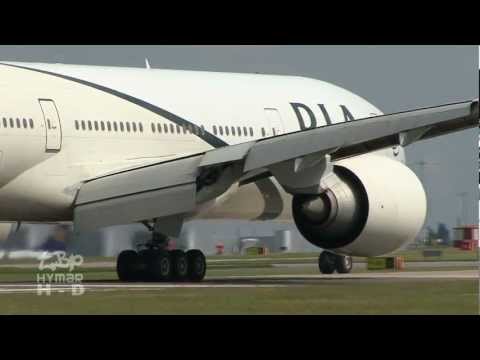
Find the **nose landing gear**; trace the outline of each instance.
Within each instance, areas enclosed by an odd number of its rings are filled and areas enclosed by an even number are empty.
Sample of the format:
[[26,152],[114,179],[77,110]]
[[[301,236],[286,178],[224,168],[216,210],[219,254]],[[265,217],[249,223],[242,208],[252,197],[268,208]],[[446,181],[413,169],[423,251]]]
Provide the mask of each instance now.
[[345,256],[339,255],[326,251],[322,251],[319,257],[318,261],[319,269],[322,274],[331,274],[336,271],[341,274],[350,273],[352,269],[353,265],[352,256]]

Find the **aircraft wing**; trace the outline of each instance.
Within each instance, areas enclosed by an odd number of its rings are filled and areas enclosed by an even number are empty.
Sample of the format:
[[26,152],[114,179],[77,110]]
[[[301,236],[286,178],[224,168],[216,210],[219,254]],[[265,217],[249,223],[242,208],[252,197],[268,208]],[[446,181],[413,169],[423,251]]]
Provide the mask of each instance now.
[[233,183],[254,181],[263,175],[270,176],[270,169],[282,163],[299,160],[300,167],[307,166],[309,157],[330,155],[332,160],[358,155],[397,145],[405,146],[414,142],[469,128],[478,127],[479,123],[479,107],[478,100],[469,101],[362,119],[316,128],[219,148],[210,151],[168,161],[127,169],[85,181],[78,191],[74,206],[74,219],[76,232],[87,231],[106,226],[129,223],[193,212],[198,205],[223,194]]

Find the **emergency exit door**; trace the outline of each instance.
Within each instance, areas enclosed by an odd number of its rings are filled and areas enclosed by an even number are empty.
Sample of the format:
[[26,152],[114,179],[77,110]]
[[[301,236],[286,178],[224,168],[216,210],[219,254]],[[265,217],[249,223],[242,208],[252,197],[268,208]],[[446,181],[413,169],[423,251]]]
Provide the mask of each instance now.
[[267,124],[266,135],[269,136],[274,136],[282,134],[284,131],[283,123],[280,114],[278,110],[274,108],[264,108],[267,120]]
[[46,151],[57,151],[61,149],[62,138],[61,125],[59,115],[57,109],[53,100],[39,99],[40,106],[43,112],[44,120],[46,131]]

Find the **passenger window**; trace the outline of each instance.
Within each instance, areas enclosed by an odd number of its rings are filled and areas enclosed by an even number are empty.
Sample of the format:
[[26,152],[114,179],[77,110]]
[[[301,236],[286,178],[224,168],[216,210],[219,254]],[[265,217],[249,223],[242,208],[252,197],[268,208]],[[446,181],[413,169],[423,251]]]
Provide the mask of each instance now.
[[262,137],[265,137],[266,136],[265,129],[262,127],[261,129]]
[[109,133],[111,130],[111,124],[108,120],[106,123],[107,125],[107,129]]
[[241,127],[239,126],[238,125],[237,130],[238,136],[241,136],[242,134]]
[[101,121],[100,123],[100,127],[102,131],[105,131],[105,126],[104,121]]
[[92,124],[90,120],[88,122],[88,128],[91,132],[92,128]]
[[7,125],[7,119],[5,118],[3,118],[3,125],[6,129]]
[[164,133],[168,133],[168,125],[166,124],[164,124]]
[[95,131],[98,131],[99,127],[98,126],[98,121],[94,121],[94,125]]
[[26,129],[28,127],[27,120],[24,118],[22,119],[23,123],[23,127]]
[[84,119],[83,121],[82,119],[81,124],[82,130],[85,130],[86,128]]
[[228,136],[229,134],[229,128],[227,125],[225,128],[226,135]]
[[115,122],[113,122],[113,127],[115,132],[119,131],[118,130],[117,123]]
[[175,132],[174,125],[172,124],[170,124],[170,131],[173,135]]
[[135,122],[132,122],[132,126],[133,132],[136,132],[137,131],[136,124]]
[[124,126],[123,122],[119,122],[120,130],[122,132],[124,132]]
[[127,132],[130,132],[130,123],[128,122],[126,122],[126,126]]
[[30,128],[33,129],[34,128],[34,124],[32,119],[30,117],[29,122]]
[[141,123],[138,124],[139,130],[139,131],[143,133],[143,124]]
[[180,125],[176,125],[177,133],[178,134],[182,133],[181,132],[181,130]]
[[78,120],[75,120],[75,129],[78,130],[79,130],[79,124]]
[[247,127],[243,127],[244,136],[248,136],[247,129]]
[[190,134],[193,134],[194,133],[193,128],[193,127],[190,123],[188,126],[188,130]]
[[223,135],[223,126],[219,126],[220,134],[221,135]]
[[9,118],[10,127],[13,128],[14,128],[14,122],[13,118]]
[[187,125],[184,124],[182,127],[183,129],[183,133],[186,134],[187,132]]
[[162,127],[160,123],[157,123],[157,128],[159,133],[162,133]]
[[231,128],[232,135],[235,136],[236,136],[235,129],[235,128],[233,125]]
[[20,119],[18,118],[16,118],[16,122],[17,128],[21,128]]
[[217,129],[216,125],[213,125],[213,129],[214,135],[217,135]]
[[151,123],[151,129],[154,134],[156,130],[155,125],[154,123]]
[[254,128],[250,127],[250,136],[252,136],[253,138],[254,134],[253,129]]

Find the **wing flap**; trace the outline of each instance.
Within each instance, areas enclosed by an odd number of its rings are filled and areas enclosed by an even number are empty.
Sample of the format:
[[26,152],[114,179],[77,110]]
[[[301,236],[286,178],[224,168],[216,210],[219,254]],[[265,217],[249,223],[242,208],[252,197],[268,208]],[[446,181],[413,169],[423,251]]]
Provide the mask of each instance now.
[[167,188],[140,193],[134,193],[116,198],[105,199],[81,205],[75,207],[74,216],[75,232],[93,231],[98,228],[109,226],[139,222],[146,219],[159,218],[189,212],[195,207],[195,184],[190,183]]
[[158,217],[162,217],[191,211],[195,208],[196,192],[196,180],[200,156],[195,156],[153,166],[148,166],[101,177],[87,182],[81,186],[75,203],[74,214],[75,232],[89,231],[102,227],[135,222]]

